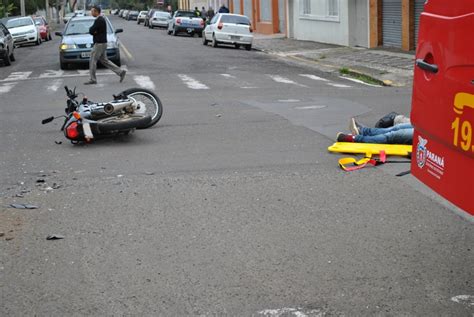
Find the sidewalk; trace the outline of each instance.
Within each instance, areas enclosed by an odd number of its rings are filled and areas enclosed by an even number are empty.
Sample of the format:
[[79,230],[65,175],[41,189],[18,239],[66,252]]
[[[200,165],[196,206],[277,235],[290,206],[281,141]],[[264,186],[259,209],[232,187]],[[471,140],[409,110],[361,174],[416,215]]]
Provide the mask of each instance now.
[[348,69],[350,73],[357,76],[359,74],[363,75],[390,86],[407,86],[411,85],[413,78],[414,55],[394,49],[371,49],[341,46],[308,41],[302,41],[285,38],[284,34],[268,35],[256,34],[254,38],[253,47],[257,50],[283,58],[311,64],[324,71],[338,73],[343,68]]

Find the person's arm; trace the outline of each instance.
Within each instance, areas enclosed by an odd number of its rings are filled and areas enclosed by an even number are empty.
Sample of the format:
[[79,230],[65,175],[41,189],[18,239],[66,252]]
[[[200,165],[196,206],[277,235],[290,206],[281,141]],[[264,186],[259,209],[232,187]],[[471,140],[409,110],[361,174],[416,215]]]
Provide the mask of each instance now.
[[98,31],[98,22],[97,24],[98,19],[96,19],[93,24],[90,28],[89,30],[89,34],[93,35],[97,33]]

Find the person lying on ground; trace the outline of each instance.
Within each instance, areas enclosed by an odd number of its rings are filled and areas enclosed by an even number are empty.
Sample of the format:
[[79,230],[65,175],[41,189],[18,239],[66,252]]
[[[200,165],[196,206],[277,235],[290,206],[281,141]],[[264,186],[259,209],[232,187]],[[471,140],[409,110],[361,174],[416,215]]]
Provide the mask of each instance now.
[[350,126],[351,134],[346,134],[339,132],[336,137],[336,142],[346,142],[367,143],[390,144],[406,144],[410,145],[412,144],[414,128],[410,123],[401,123],[388,128],[372,128],[364,126],[359,123],[353,118],[350,119]]

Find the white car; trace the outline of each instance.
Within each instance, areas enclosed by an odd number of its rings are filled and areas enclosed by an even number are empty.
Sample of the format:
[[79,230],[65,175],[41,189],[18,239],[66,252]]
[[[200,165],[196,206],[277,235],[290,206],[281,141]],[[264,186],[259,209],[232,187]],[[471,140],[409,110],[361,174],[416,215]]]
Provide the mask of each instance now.
[[68,12],[70,13],[66,13],[63,18],[63,19],[64,24],[68,24],[67,23],[71,18],[75,16],[75,13],[73,12]]
[[11,34],[15,45],[34,43],[37,45],[41,44],[41,37],[39,33],[39,30],[31,17],[22,17],[16,18],[11,19],[6,22],[6,26]]
[[211,42],[213,47],[216,47],[220,44],[226,44],[233,45],[237,48],[244,46],[246,50],[251,50],[252,47],[253,37],[252,33],[253,31],[249,18],[243,15],[221,13],[214,16],[210,22],[211,23],[205,27],[203,34],[203,44],[206,45]]
[[169,21],[172,17],[171,16],[168,12],[158,11],[156,11],[150,19],[149,22],[149,26],[150,28],[159,27],[167,28],[168,26]]
[[140,11],[137,18],[137,24],[140,24],[141,22],[145,22],[146,14],[147,16],[148,11]]

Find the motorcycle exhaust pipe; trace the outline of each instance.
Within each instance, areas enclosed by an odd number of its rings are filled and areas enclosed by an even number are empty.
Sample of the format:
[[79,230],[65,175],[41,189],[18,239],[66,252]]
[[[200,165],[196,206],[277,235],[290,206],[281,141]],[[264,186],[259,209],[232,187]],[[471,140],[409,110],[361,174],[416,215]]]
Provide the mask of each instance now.
[[117,111],[122,110],[122,109],[132,105],[133,101],[129,100],[128,101],[109,103],[108,103],[103,106],[103,110],[105,114],[110,115]]

